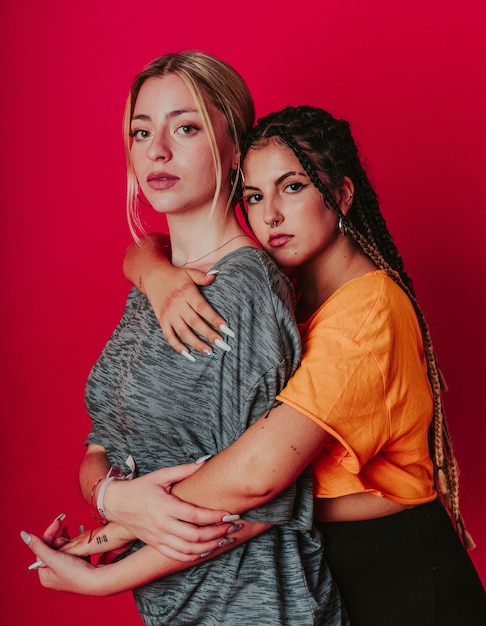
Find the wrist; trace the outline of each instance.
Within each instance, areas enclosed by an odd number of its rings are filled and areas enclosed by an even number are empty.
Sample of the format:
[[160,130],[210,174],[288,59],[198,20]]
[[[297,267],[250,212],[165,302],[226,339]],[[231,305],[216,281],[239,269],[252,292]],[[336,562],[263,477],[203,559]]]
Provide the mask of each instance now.
[[[131,454],[124,463],[130,470],[129,474],[124,474],[122,469],[118,466],[114,465],[111,466],[105,477],[97,481],[93,487],[91,501],[94,515],[98,514],[98,521],[105,525],[108,521],[118,521],[116,515],[116,507],[113,506],[113,499],[111,499],[111,506],[108,502],[107,493],[109,487],[116,483],[124,482],[133,478],[135,470],[135,464]],[[109,490],[113,493],[113,488]]]
[[124,498],[121,494],[124,490],[122,486],[123,481],[115,480],[111,480],[105,487],[103,501],[103,507],[106,518],[114,522],[121,523],[119,512],[120,506],[119,507],[120,498]]
[[110,596],[125,590],[118,582],[116,574],[116,564],[106,564],[108,565],[94,566],[90,573],[89,582],[88,580],[89,589],[87,593],[94,596],[103,597]]
[[106,479],[106,477],[104,476],[96,480],[92,486],[90,492],[90,505],[93,518],[99,523],[104,524],[108,523],[106,519],[100,515],[97,504],[101,486]]

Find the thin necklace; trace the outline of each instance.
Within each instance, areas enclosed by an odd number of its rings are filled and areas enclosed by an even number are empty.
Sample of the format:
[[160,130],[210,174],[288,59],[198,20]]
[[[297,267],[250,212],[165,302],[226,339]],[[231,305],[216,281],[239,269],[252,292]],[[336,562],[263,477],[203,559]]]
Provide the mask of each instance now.
[[245,237],[248,235],[244,234],[240,234],[240,235],[235,236],[230,239],[224,243],[222,245],[198,258],[193,260],[190,260],[179,266],[176,267],[181,268],[182,268],[189,264],[196,263],[205,258],[209,256],[215,252],[220,250],[237,238],[241,237]]

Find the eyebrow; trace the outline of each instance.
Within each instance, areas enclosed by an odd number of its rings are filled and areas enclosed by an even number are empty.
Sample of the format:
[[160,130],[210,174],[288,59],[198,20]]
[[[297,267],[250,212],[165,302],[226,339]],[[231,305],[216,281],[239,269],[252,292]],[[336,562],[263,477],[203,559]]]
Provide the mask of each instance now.
[[[169,112],[166,116],[166,118],[171,119],[187,113],[195,113],[199,114],[198,109],[182,108]],[[144,114],[140,114],[132,117],[132,121],[136,120],[141,121],[151,121],[151,116]]]
[[[290,171],[285,173],[275,180],[274,185],[277,186],[289,177],[294,176],[304,176],[307,174],[300,172],[294,171]],[[244,188],[246,190],[259,190],[259,188],[245,185]]]

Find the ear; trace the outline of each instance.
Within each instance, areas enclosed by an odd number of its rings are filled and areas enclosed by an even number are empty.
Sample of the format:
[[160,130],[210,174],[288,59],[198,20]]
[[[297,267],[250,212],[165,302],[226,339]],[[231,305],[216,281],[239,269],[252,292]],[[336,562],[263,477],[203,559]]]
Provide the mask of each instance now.
[[336,191],[337,198],[336,199],[339,206],[343,214],[346,215],[350,209],[353,203],[354,193],[354,186],[353,181],[349,177],[345,176],[341,184]]

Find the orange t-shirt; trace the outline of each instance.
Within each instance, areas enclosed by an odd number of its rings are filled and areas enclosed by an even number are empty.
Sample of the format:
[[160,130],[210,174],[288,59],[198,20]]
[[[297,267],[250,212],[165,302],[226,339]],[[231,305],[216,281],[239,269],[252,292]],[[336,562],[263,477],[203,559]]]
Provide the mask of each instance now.
[[372,492],[399,503],[410,505],[432,501],[436,496],[433,481],[433,469],[428,446],[428,432],[433,410],[432,393],[428,379],[422,339],[415,311],[407,295],[384,271],[377,270],[345,284],[329,298],[301,329],[303,344],[303,359],[299,368],[277,398],[304,414],[327,430],[333,437],[312,462],[315,497],[328,498],[363,492]]

